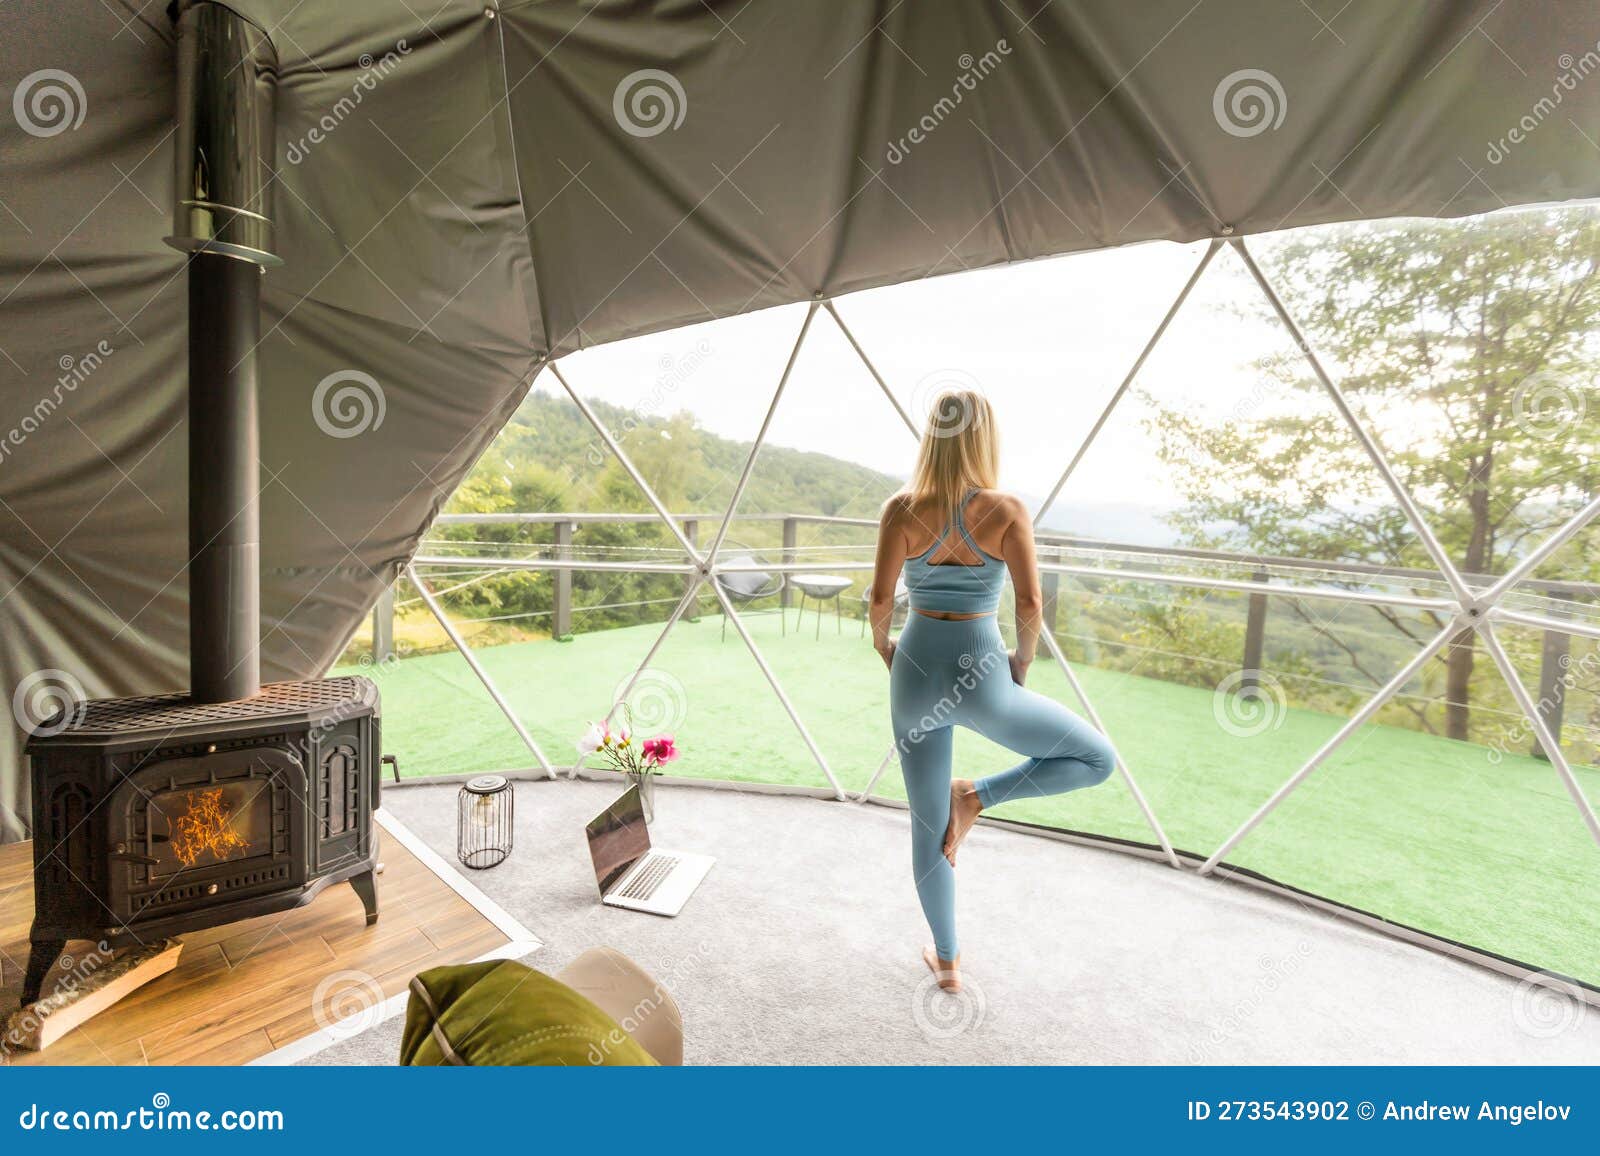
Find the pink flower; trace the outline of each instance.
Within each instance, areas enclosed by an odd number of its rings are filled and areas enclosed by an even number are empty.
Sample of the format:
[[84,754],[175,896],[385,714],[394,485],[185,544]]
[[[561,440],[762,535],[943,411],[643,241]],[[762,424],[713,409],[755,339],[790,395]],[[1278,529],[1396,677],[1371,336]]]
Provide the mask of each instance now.
[[658,764],[662,764],[672,761],[678,756],[673,737],[669,735],[663,735],[655,738],[645,740],[643,747],[643,753],[646,759]]

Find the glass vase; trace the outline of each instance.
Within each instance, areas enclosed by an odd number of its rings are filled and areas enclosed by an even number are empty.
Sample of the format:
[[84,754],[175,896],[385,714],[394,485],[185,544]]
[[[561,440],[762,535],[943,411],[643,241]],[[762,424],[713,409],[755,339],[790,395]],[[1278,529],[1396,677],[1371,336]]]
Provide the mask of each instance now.
[[638,787],[645,821],[649,823],[654,821],[654,793],[656,774],[644,772],[623,772],[630,785]]

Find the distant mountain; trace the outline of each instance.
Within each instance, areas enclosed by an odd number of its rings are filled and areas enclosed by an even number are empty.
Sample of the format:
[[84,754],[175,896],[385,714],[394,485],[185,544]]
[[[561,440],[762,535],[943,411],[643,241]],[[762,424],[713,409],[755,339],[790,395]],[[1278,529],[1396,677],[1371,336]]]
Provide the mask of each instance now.
[[[530,394],[451,500],[449,512],[538,511],[613,512],[649,510],[647,501],[616,464],[599,437],[568,399],[537,391]],[[720,437],[699,427],[691,415],[654,416],[595,401],[590,406],[668,508],[678,512],[721,513],[727,507],[749,453],[750,443]],[[740,513],[797,513],[876,519],[884,499],[902,483],[890,474],[824,454],[764,445],[740,504]]]
[[[1133,503],[1106,502],[1102,503],[1084,503],[1058,499],[1042,523],[1042,529],[1084,537],[1149,546],[1173,546],[1179,544],[1179,536],[1161,519],[1169,510]],[[1036,508],[1041,498],[1027,497],[1030,506]]]
[[[615,463],[592,428],[567,398],[537,391],[530,394],[451,501],[450,512],[533,511],[610,512],[649,510],[648,503]],[[750,443],[722,437],[700,428],[690,414],[654,417],[597,401],[590,404],[670,510],[719,514],[726,507],[749,452]],[[768,444],[763,447],[740,505],[740,513],[794,513],[875,520],[885,499],[902,486],[904,478],[826,454]],[[1161,521],[1162,509],[1125,502],[1088,503],[1059,499],[1044,523],[1047,529],[1088,537],[1150,545],[1175,545],[1176,535]],[[777,533],[777,524],[741,525],[738,536],[765,543]],[[810,542],[858,540],[861,530],[824,532],[815,527],[805,535]],[[1036,509],[1043,495],[1023,493],[1023,500]]]

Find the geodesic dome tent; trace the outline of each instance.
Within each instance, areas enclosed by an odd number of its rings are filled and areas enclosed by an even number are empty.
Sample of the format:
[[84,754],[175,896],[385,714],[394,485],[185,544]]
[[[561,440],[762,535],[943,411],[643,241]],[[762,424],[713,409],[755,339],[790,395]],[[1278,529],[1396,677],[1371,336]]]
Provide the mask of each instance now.
[[[1204,242],[1191,276],[1102,412],[1109,415],[1209,262],[1233,249],[1284,324],[1438,572],[1426,606],[1444,622],[1327,743],[1284,771],[1281,788],[1225,822],[1226,837],[1200,847],[1173,840],[1125,767],[1150,849],[1175,865],[1234,868],[1241,840],[1462,629],[1477,630],[1547,750],[1549,781],[1597,840],[1600,828],[1584,788],[1486,624],[1497,618],[1541,628],[1548,615],[1506,598],[1597,512],[1593,505],[1487,582],[1461,573],[1251,255],[1250,236],[1328,222],[1465,215],[1600,194],[1595,22],[1577,6],[1199,3],[969,4],[448,3],[427,14],[398,2],[322,5],[243,1],[227,6],[270,46],[275,144],[266,156],[274,265],[261,282],[262,660],[271,679],[319,675],[418,553],[437,513],[542,373],[581,407],[605,453],[628,457],[562,360],[590,346],[783,305],[804,306],[799,334],[774,380],[750,379],[772,401],[720,522],[695,541],[627,464],[678,545],[674,558],[588,561],[587,568],[671,572],[714,593],[739,623],[715,575],[773,567],[728,553],[730,522],[795,359],[813,329],[837,324],[892,400],[840,296],[938,275],[1143,241]],[[24,724],[34,695],[54,685],[70,698],[179,690],[187,686],[184,256],[166,245],[175,197],[175,33],[166,15],[139,5],[21,3],[1,13],[12,115],[4,121],[3,378],[7,411],[0,469],[5,685]],[[9,735],[0,768],[6,836],[23,835],[29,808],[17,734]],[[783,698],[832,793],[847,793],[792,702]],[[1060,645],[1044,641],[1092,715]],[[1256,578],[1198,578],[1224,590]]]

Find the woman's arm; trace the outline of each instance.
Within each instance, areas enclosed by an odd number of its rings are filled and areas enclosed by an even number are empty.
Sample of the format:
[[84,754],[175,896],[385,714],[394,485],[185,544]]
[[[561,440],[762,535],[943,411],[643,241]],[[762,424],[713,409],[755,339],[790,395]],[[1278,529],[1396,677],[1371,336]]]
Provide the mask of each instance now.
[[1011,495],[1005,498],[1007,512],[1010,516],[1002,543],[1002,558],[1006,562],[1014,587],[1017,647],[1012,656],[1012,677],[1019,685],[1024,682],[1028,668],[1034,659],[1041,626],[1043,602],[1031,518],[1024,503]]
[[897,496],[886,503],[881,516],[875,556],[875,566],[870,595],[870,617],[874,647],[888,666],[893,664],[894,644],[889,635],[893,612],[895,591],[906,555],[906,543],[899,519],[904,500]]

